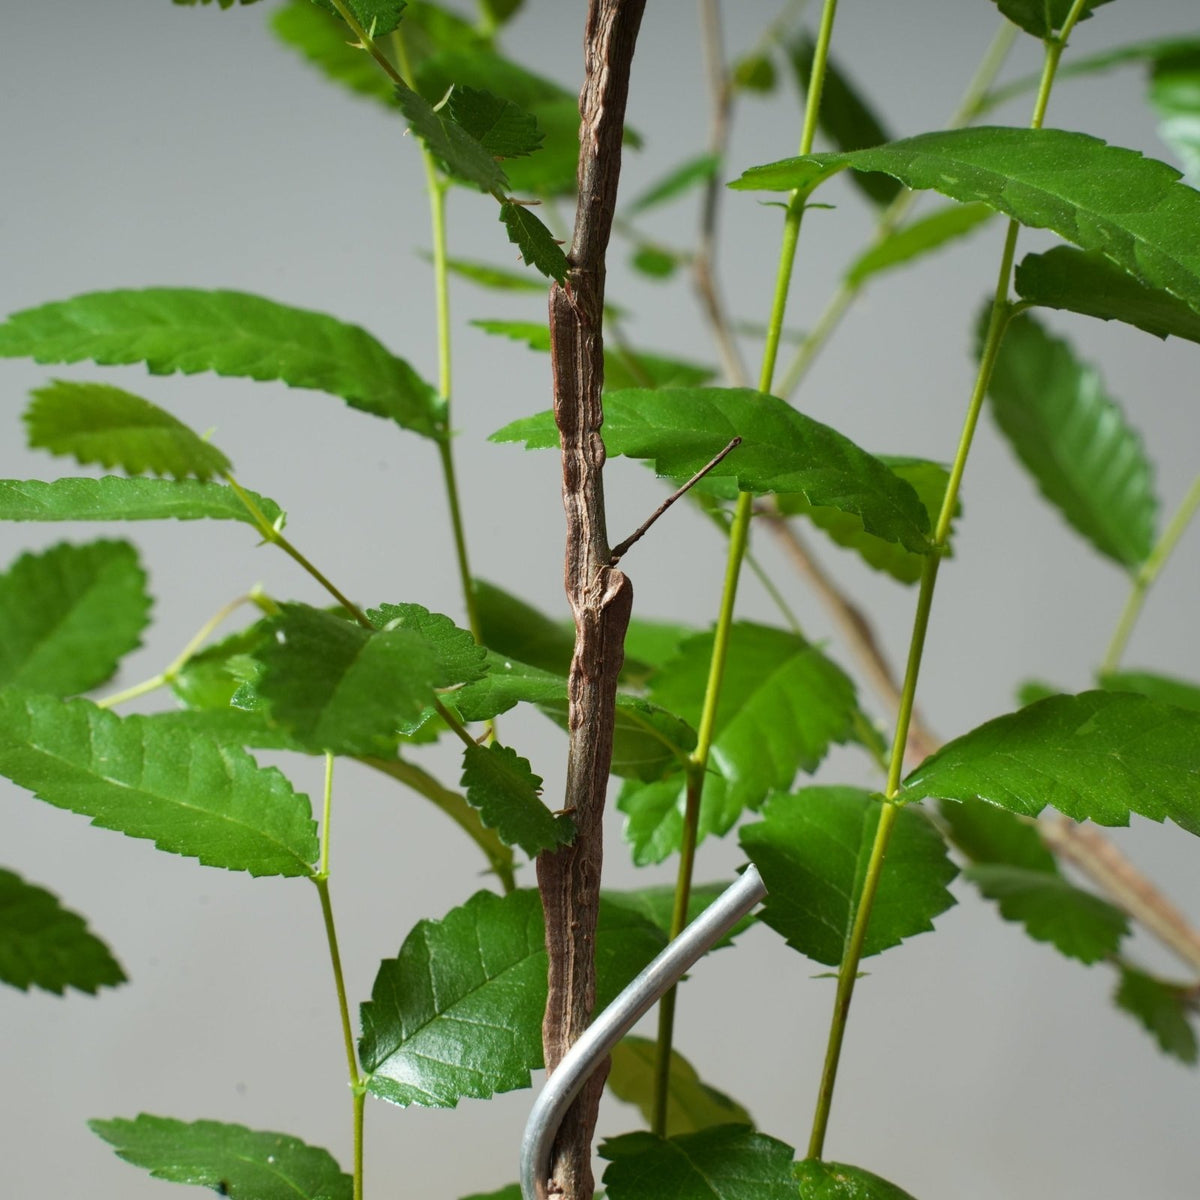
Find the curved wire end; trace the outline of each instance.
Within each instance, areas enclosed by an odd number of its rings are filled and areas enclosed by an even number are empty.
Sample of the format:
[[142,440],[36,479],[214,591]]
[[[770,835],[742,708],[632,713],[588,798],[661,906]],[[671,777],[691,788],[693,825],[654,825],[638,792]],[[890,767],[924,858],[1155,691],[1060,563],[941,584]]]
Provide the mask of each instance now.
[[766,896],[766,887],[753,864],[689,925],[604,1009],[565,1055],[536,1098],[527,1121],[521,1145],[520,1182],[523,1200],[546,1200],[541,1186],[549,1174],[551,1149],[566,1110],[605,1057],[642,1016],[703,956]]

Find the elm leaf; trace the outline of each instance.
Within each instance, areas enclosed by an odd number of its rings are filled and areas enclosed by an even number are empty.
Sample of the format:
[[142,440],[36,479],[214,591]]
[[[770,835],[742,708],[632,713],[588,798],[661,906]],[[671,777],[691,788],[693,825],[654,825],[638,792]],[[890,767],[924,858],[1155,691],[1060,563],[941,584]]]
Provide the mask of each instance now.
[[509,747],[494,742],[487,746],[474,745],[465,748],[461,783],[468,802],[479,811],[484,827],[494,830],[505,844],[518,846],[531,858],[571,841],[576,828],[569,816],[552,814],[540,798],[542,779],[532,772],[530,764]]
[[564,251],[549,229],[527,206],[509,201],[501,204],[499,219],[504,224],[510,242],[516,245],[525,263],[561,285],[565,283],[569,266]]
[[1200,713],[1200,685],[1157,673],[1141,671],[1115,671],[1101,674],[1098,681],[1105,690],[1137,693],[1162,703],[1169,704]]
[[348,39],[346,26],[341,19],[322,10],[310,0],[288,0],[271,17],[270,26],[278,38],[305,58],[328,78],[355,93],[372,99],[394,109],[396,101],[391,81],[368,54]]
[[1197,1013],[1197,999],[1194,987],[1169,983],[1122,963],[1120,967],[1120,980],[1114,999],[1118,1008],[1130,1014],[1155,1040],[1162,1051],[1189,1065],[1195,1065],[1200,1054],[1194,1023]]
[[915,1200],[909,1193],[866,1170],[840,1163],[814,1159],[807,1159],[794,1164],[794,1174],[799,1186],[798,1200]]
[[1181,49],[1159,56],[1152,66],[1149,99],[1160,118],[1158,134],[1175,152],[1189,181],[1200,182],[1200,48],[1194,46],[1188,50]]
[[394,89],[400,108],[411,128],[446,173],[457,181],[474,186],[483,192],[499,193],[507,189],[508,180],[493,156],[477,139],[454,120],[444,108],[436,109],[422,96],[402,83],[393,83]]
[[68,986],[92,995],[102,986],[114,986],[126,981],[126,976],[106,945],[90,931],[82,917],[66,909],[53,894],[24,880],[13,872],[0,868],[0,981],[24,990],[33,986],[61,995]]
[[453,90],[448,101],[450,116],[483,146],[488,153],[499,158],[526,156],[538,150],[545,136],[538,130],[536,118],[511,101],[479,89],[461,86]]
[[971,233],[995,215],[995,210],[987,205],[978,203],[955,203],[941,208],[894,231],[862,253],[846,272],[846,283],[859,288],[872,276],[911,261]]
[[[1062,27],[1073,6],[1073,0],[994,0],[1002,14],[1025,31],[1040,39],[1049,39]],[[1089,19],[1093,10],[1110,0],[1087,0],[1078,18],[1080,21]]]

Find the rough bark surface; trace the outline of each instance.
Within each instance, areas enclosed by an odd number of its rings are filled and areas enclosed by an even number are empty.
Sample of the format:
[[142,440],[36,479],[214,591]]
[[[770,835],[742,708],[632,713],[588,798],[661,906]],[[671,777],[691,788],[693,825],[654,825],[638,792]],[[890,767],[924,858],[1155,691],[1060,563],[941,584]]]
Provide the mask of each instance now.
[[[633,591],[627,576],[612,566],[606,527],[602,478],[605,451],[602,436],[604,258],[615,208],[630,65],[645,0],[590,0],[585,35],[585,79],[580,98],[579,197],[566,286],[552,286],[549,303],[555,416],[561,436],[566,539],[565,584],[577,629],[569,688],[569,741],[565,806],[578,829],[572,845],[538,857],[537,873],[546,919],[550,980],[542,1039],[547,1067],[551,1072],[591,1020],[595,997],[594,945],[602,861],[602,819],[611,758],[616,689]],[[592,1200],[591,1144],[605,1072],[594,1076],[568,1112],[555,1144],[545,1195],[566,1200]]]

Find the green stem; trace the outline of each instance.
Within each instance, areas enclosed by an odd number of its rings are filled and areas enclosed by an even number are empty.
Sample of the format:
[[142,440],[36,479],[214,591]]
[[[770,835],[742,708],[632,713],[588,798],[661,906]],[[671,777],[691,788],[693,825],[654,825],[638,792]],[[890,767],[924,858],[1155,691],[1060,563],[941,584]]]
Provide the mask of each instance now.
[[1197,476],[1148,557],[1135,574],[1130,592],[1104,656],[1101,671],[1106,674],[1117,670],[1135,625],[1140,615],[1148,593],[1200,506],[1200,476]]

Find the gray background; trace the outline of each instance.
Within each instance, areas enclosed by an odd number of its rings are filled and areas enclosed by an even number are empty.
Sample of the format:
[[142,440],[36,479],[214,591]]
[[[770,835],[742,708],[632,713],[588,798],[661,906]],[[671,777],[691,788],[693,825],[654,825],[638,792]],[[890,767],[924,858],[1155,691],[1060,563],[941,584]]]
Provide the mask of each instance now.
[[[436,374],[426,209],[417,152],[388,115],[329,86],[264,31],[265,10],[178,9],[161,0],[107,4],[5,5],[0,93],[6,115],[0,234],[0,308],[6,312],[94,289],[162,284],[242,288],[364,324],[431,378]],[[7,1197],[147,1198],[168,1193],[86,1131],[85,1118],[149,1112],[284,1130],[350,1159],[345,1069],[316,898],[306,885],[215,872],[107,832],[4,788],[4,861],[82,911],[115,948],[133,983],[95,999],[0,992],[4,1105],[0,1181]],[[1069,963],[1001,922],[961,886],[959,904],[926,936],[871,962],[855,1003],[826,1153],[880,1171],[924,1200],[1197,1195],[1196,1074],[1165,1058],[1108,1002],[1112,973]],[[0,475],[53,477],[60,467],[26,452],[18,416],[27,390],[51,376],[123,383],[216,435],[245,483],[281,501],[297,545],[362,601],[414,600],[462,619],[435,459],[428,445],[321,396],[266,384],[0,362],[6,404]],[[1086,687],[1126,594],[1121,573],[1095,557],[1040,500],[985,420],[968,472],[956,559],[942,574],[920,696],[931,723],[947,737],[1010,707],[1016,683],[1034,673],[1071,690]],[[874,450],[951,457],[971,376],[968,327],[994,273],[1002,234],[998,224],[912,272],[882,279],[864,298],[810,378],[803,405]],[[561,614],[561,516],[556,459],[484,441],[495,427],[548,405],[548,361],[466,326],[469,317],[542,315],[538,300],[518,303],[454,285],[457,449],[475,571]],[[741,1098],[767,1133],[805,1144],[833,988],[766,928],[703,966],[681,996],[677,1043],[710,1082]],[[439,917],[480,885],[473,848],[419,799],[348,765],[338,772],[333,889],[352,999],[366,997],[376,967],[420,917]],[[158,671],[219,605],[258,580],[274,595],[321,599],[288,559],[258,548],[246,527],[216,524],[0,528],[4,561],[27,547],[127,533],[141,546],[157,600],[155,626],[121,673],[124,685]],[[937,126],[949,112],[997,22],[990,2],[859,3],[843,4],[834,46],[903,134]],[[368,1107],[368,1195],[457,1197],[510,1182],[529,1092],[450,1112]],[[1195,470],[1195,350],[1122,328],[1055,319],[1092,356],[1145,435],[1165,507],[1177,503]],[[650,3],[635,69],[629,120],[646,136],[646,151],[626,157],[625,195],[703,146],[705,115],[694,4],[663,0]],[[684,505],[627,561],[641,614],[707,623],[719,595],[725,548]],[[1197,533],[1193,529],[1149,604],[1129,651],[1129,663],[1196,676]],[[839,182],[804,228],[789,323],[810,321],[869,227],[867,212]],[[1163,156],[1135,70],[1058,88],[1049,120]],[[751,195],[729,195],[721,267],[734,312],[765,320],[780,220]],[[636,313],[636,343],[701,359],[712,353],[689,293],[632,279],[616,250],[609,294]],[[507,44],[539,70],[577,87],[583,5],[530,0]],[[1137,822],[1117,840],[1198,919],[1196,848],[1180,831]],[[792,153],[799,128],[793,91],[744,103],[730,157],[732,171]],[[1075,36],[1078,52],[1197,26],[1192,0],[1107,6]],[[832,550],[822,558],[869,607],[894,659],[906,644],[914,595]],[[461,192],[451,196],[452,253],[512,263],[489,200]],[[612,530],[632,528],[662,493],[642,467],[616,459],[608,472]],[[562,738],[538,716],[513,716],[504,731],[546,778],[548,799],[562,789]],[[827,618],[763,538],[758,548],[815,638],[830,635]],[[778,4],[725,5],[730,46],[747,47]],[[686,202],[644,224],[674,242],[688,238],[695,212]],[[741,860],[735,845],[704,845],[697,877],[722,878]],[[635,881],[613,814],[608,861],[613,885]],[[775,620],[761,587],[745,578],[738,615]],[[866,778],[857,759],[836,755],[822,779]],[[602,1133],[637,1127],[634,1111],[608,1104]],[[319,790],[313,763],[285,762],[298,787]],[[1014,53],[1009,75],[1037,68],[1033,42]],[[1151,967],[1177,969],[1156,947],[1137,943]],[[452,780],[455,762],[434,752],[430,764]],[[1024,99],[997,119],[1024,123]],[[670,879],[673,863],[636,880]]]

